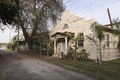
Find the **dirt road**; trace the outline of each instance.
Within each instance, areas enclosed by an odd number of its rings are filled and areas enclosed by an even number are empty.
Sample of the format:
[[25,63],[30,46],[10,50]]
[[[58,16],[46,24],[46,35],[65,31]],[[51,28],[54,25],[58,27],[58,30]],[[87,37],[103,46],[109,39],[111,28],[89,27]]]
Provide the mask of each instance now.
[[13,52],[1,49],[0,50],[0,67],[3,67],[4,71],[3,76],[4,74],[4,80],[96,80],[92,78],[82,74],[74,72],[73,71],[67,70],[63,68],[62,67],[47,63],[38,59],[32,58],[28,56],[24,56],[22,53],[22,55],[18,53]]

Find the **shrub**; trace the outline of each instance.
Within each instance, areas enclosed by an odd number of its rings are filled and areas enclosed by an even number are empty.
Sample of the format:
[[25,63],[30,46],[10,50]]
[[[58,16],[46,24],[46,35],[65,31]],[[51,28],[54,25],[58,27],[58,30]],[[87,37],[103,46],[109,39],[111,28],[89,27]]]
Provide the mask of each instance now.
[[68,51],[67,55],[65,55],[65,58],[68,59],[73,59],[74,50],[70,45],[69,49],[69,53]]
[[52,56],[54,53],[54,43],[51,39],[50,42],[50,47],[49,51],[50,49],[50,54],[48,54]]
[[13,44],[9,43],[8,42],[7,49],[15,50],[15,49],[17,45],[16,43]]
[[78,55],[78,59],[87,59],[89,55],[86,51],[86,49],[82,49],[80,52],[81,53],[78,53],[77,57]]

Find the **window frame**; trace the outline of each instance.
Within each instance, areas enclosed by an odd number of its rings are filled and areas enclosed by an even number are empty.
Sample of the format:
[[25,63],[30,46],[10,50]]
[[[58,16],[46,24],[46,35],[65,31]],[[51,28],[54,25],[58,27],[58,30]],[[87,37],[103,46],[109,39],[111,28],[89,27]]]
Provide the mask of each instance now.
[[110,48],[110,34],[108,34],[106,35],[107,41],[107,48]]
[[[78,47],[84,47],[84,39],[80,39],[78,41]],[[84,38],[84,33],[80,33],[79,36],[79,37],[83,37]]]

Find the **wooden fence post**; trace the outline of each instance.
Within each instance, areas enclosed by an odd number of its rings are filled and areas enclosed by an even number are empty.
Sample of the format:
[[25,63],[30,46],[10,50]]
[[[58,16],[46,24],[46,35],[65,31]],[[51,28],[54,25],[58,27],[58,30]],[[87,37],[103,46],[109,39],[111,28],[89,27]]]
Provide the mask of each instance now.
[[41,52],[42,47],[42,43],[40,43],[40,56],[41,58],[42,50]]
[[75,54],[73,54],[73,64],[75,64]]
[[47,56],[49,56],[49,39],[47,42]]
[[97,58],[97,73],[99,74],[100,67],[99,58]]
[[60,54],[58,52],[58,60],[60,60]]
[[35,44],[35,55],[36,53],[36,42]]

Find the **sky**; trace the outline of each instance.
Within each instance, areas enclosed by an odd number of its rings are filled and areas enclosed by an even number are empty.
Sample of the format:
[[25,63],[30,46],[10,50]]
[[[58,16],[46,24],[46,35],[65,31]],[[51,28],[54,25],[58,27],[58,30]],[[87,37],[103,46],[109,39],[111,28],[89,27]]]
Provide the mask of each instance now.
[[107,10],[107,8],[109,8],[111,16],[111,18],[112,20],[118,18],[120,18],[120,0],[64,0],[65,6],[66,4],[66,9],[69,10],[74,14],[81,17],[86,17],[86,19],[90,19],[95,18],[97,22],[103,25],[105,24],[109,24],[109,22],[110,24],[108,15]]
[[[86,19],[89,19],[87,20],[95,18],[97,22],[103,25],[105,24],[109,24],[109,22],[110,24],[108,15],[107,10],[107,8],[109,8],[112,20],[118,18],[120,19],[120,0],[63,0],[66,6],[66,10],[69,10],[74,14],[81,17],[86,17]],[[8,29],[4,31],[4,34],[1,30],[0,33],[0,43],[8,43],[9,41],[9,35],[10,31],[11,31],[11,38],[10,36],[11,40],[13,36],[14,35],[18,34],[13,31],[15,30],[11,30]]]
[[6,29],[3,31],[0,30],[0,43],[9,43],[9,39],[10,37],[10,41],[14,35],[17,35],[17,33],[15,33],[15,30],[10,29]]

